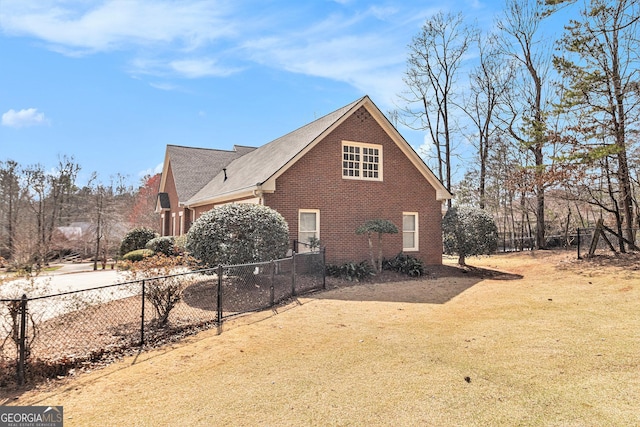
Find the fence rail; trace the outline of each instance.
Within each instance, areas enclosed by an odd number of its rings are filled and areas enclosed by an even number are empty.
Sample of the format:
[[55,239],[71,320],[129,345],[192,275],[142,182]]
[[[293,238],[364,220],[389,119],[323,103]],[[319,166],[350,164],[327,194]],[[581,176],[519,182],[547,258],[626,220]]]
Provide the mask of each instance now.
[[240,265],[222,266],[210,269],[191,271],[69,292],[29,298],[26,294],[19,299],[0,299],[0,389],[14,382],[22,385],[31,378],[63,376],[71,369],[88,365],[109,356],[147,345],[154,345],[216,326],[220,327],[225,319],[245,313],[267,309],[298,295],[325,288],[325,254],[322,250],[300,254],[293,253],[291,257],[274,261]]
[[[514,252],[534,250],[536,246],[536,239],[532,236],[517,237],[512,234],[514,233],[498,233],[498,252]],[[549,249],[570,249],[577,245],[578,234],[567,234],[565,235],[555,235],[545,236],[545,247]]]

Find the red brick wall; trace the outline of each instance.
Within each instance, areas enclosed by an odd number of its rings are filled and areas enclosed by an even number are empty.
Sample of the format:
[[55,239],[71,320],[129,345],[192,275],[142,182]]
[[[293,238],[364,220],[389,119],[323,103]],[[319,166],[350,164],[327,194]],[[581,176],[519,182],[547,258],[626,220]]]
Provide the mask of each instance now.
[[163,192],[169,193],[168,194],[171,210],[162,212],[165,216],[165,222],[163,225],[161,221],[161,233],[164,235],[172,235],[172,214],[175,213],[178,218],[178,206],[179,202],[173,174],[170,162],[167,169],[167,175]]
[[[366,113],[363,121],[359,112],[350,117],[276,180],[276,193],[265,195],[265,204],[279,211],[288,222],[292,239],[297,238],[298,224],[298,209],[320,209],[320,239],[326,247],[327,262],[336,263],[369,260],[367,237],[355,235],[355,230],[367,220],[380,218],[392,221],[401,233],[383,235],[383,256],[393,257],[402,250],[402,212],[419,212],[419,252],[406,252],[430,264],[440,264],[442,260],[441,203],[436,200],[435,190],[372,117]],[[383,145],[383,182],[342,179],[342,140]],[[374,248],[377,258],[377,244]],[[374,245],[378,242],[375,235]]]
[[[180,223],[181,219],[180,214],[182,212],[184,224],[184,233],[186,234],[192,222],[192,213],[190,209],[179,206],[179,202],[173,174],[170,163],[167,169],[167,175],[164,189],[161,189],[168,194],[171,210],[163,212],[164,216],[164,224],[161,218],[161,233],[164,235],[180,235]],[[173,214],[175,214],[175,230],[173,230],[174,225]]]

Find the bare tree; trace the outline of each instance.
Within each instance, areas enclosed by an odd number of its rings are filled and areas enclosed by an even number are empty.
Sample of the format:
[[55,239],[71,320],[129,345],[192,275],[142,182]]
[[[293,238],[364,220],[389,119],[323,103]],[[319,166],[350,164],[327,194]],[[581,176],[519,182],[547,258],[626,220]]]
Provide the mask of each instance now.
[[492,146],[492,142],[497,140],[500,129],[496,122],[496,117],[499,112],[500,105],[504,100],[514,73],[513,69],[508,62],[497,45],[497,40],[494,36],[490,36],[485,39],[478,38],[479,52],[479,65],[470,74],[470,83],[469,92],[465,97],[463,108],[473,124],[474,135],[471,139],[476,141],[477,157],[479,163],[478,184],[478,202],[481,209],[485,209],[486,201],[486,192],[487,170],[489,155]]
[[545,189],[547,185],[545,173],[545,149],[547,141],[547,117],[550,107],[550,79],[551,55],[549,46],[544,44],[539,35],[541,23],[544,18],[544,10],[542,4],[536,0],[506,0],[504,15],[497,21],[497,27],[501,30],[500,39],[504,54],[512,60],[517,67],[517,74],[513,81],[508,102],[509,118],[506,122],[506,127],[511,136],[532,154],[534,162],[534,188],[536,199],[536,247],[540,249],[545,248]]
[[114,243],[120,241],[128,227],[125,220],[129,208],[132,195],[131,189],[124,185],[123,177],[119,175],[108,184],[98,183],[98,177],[95,172],[89,182],[91,204],[89,221],[92,225],[94,249],[94,271],[98,268],[99,260],[104,270],[110,254],[114,253],[115,249]]
[[22,172],[17,162],[9,160],[5,162],[0,162],[0,254],[8,258],[12,257],[15,251],[16,243],[16,237],[21,216],[21,202],[24,196],[24,190],[21,184]]
[[40,164],[29,167],[25,170],[26,182],[29,193],[29,205],[35,218],[37,234],[37,249],[34,255],[36,263],[40,266],[46,264],[48,254],[55,228],[60,225],[62,214],[69,209],[68,202],[72,193],[76,190],[75,182],[80,166],[76,164],[73,158],[65,157],[60,160],[56,169],[49,173],[45,172],[44,167]]
[[474,28],[464,24],[462,14],[453,15],[440,12],[426,21],[418,35],[414,37],[409,47],[409,54],[405,76],[406,91],[398,97],[406,104],[402,109],[401,123],[414,130],[427,131],[436,151],[437,171],[438,177],[450,191],[452,187],[452,144],[454,100],[458,89],[456,79],[465,55],[478,33]]

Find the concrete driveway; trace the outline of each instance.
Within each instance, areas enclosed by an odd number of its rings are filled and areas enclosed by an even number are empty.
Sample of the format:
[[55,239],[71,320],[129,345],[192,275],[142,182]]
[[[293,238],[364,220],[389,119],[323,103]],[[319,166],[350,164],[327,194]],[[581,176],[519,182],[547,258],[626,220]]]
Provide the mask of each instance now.
[[[44,273],[35,278],[34,285],[42,284],[46,289],[46,294],[56,294],[60,293],[87,289],[124,282],[126,281],[124,275],[117,270],[106,269],[93,271],[93,263],[79,263],[75,264],[64,264],[58,269],[54,271]],[[28,288],[31,286],[23,278],[8,282],[4,285],[11,289],[11,293],[27,293],[28,297],[34,291]],[[35,292],[41,295],[42,292]]]
[[[0,298],[19,298],[24,294],[31,298],[86,290],[98,287],[126,282],[127,278],[119,271],[110,269],[93,271],[93,263],[80,263],[76,264],[64,264],[57,270],[40,275],[32,280],[18,279],[4,283],[0,289]],[[39,320],[44,320],[73,310],[85,304],[95,304],[128,297],[138,293],[138,288],[125,285],[67,295],[41,299],[29,303],[32,310],[40,313]]]

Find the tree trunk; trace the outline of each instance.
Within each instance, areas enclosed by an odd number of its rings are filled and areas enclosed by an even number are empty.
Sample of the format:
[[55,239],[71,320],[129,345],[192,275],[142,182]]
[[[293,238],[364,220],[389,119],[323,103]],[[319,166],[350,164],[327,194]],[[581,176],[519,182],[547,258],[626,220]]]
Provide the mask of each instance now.
[[465,255],[459,255],[458,262],[459,265],[462,266],[466,266],[466,259]]
[[372,241],[371,236],[371,232],[367,232],[368,243],[369,247],[370,259],[371,259],[372,267],[376,268],[375,258],[374,258]]

